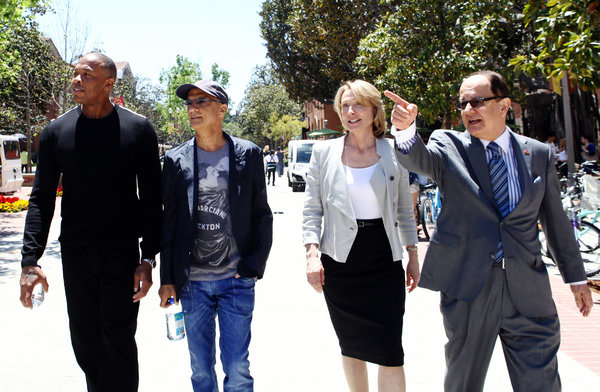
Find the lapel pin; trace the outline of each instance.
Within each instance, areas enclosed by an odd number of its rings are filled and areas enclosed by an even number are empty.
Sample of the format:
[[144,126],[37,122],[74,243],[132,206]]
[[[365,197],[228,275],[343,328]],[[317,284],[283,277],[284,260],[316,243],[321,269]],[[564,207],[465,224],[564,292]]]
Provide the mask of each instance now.
[[526,155],[530,155],[530,151],[528,150],[524,150],[524,154]]

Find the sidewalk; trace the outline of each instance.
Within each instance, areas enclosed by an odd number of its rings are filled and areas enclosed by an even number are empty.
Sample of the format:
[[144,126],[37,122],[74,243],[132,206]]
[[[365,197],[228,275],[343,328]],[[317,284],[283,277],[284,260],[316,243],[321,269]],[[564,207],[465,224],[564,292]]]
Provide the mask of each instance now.
[[[278,178],[275,186],[268,186],[269,202],[274,213],[274,242],[264,279],[257,283],[256,301],[250,357],[256,391],[291,392],[334,392],[347,390],[340,359],[338,345],[322,295],[318,294],[306,283],[304,253],[301,244],[301,216],[303,192],[292,193],[285,180]],[[2,353],[0,357],[0,392],[80,392],[85,390],[85,379],[75,361],[70,342],[58,242],[60,199],[57,199],[57,208],[47,249],[40,263],[49,279],[50,289],[42,306],[33,310],[23,308],[19,301],[20,252],[25,212],[14,214],[0,214],[0,313],[0,330]],[[167,340],[163,313],[158,304],[159,273],[154,271],[155,282],[140,308],[137,336],[140,368],[140,391],[191,391],[189,360],[186,340],[171,342]],[[404,330],[405,366],[409,391],[442,391],[444,372],[444,345],[446,340],[439,311],[439,293],[418,289],[407,296]],[[563,344],[559,353],[559,365],[564,391],[591,390],[600,384],[600,295],[594,294],[595,306],[590,317],[585,319],[577,314],[568,286],[563,284],[552,268],[551,280],[561,320]],[[497,344],[488,374],[485,392],[503,392],[512,390],[504,362],[501,347]],[[376,391],[377,366],[369,366],[371,391]],[[426,241],[419,244],[421,258],[425,253]],[[21,195],[27,196],[30,188],[25,188]]]

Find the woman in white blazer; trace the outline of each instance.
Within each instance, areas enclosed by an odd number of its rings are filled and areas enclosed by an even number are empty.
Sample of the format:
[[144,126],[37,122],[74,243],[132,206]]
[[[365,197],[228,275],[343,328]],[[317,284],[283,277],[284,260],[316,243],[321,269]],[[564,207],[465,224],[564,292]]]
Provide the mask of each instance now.
[[[402,329],[405,295],[404,281],[410,293],[417,286],[419,279],[419,265],[416,245],[417,239],[411,196],[408,189],[408,173],[397,160],[393,140],[385,138],[386,120],[381,94],[372,84],[361,80],[345,82],[336,94],[334,106],[347,133],[344,137],[314,144],[307,180],[306,198],[303,213],[303,239],[307,250],[307,280],[317,292],[324,292],[327,305],[340,345],[344,370],[350,390],[368,390],[366,361],[379,364],[379,391],[405,391],[405,383],[403,367]],[[408,254],[406,277],[402,263],[404,244]]]

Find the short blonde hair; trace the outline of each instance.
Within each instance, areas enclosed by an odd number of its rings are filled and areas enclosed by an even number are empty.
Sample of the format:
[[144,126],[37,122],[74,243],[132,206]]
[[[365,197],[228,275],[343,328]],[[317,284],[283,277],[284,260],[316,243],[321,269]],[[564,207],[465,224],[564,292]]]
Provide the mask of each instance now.
[[358,79],[344,82],[337,92],[334,101],[334,109],[340,118],[342,125],[344,124],[342,116],[342,106],[341,101],[343,93],[351,89],[358,103],[366,106],[370,106],[375,109],[373,125],[373,133],[375,137],[380,138],[384,137],[387,127],[385,111],[381,94],[377,88],[369,82]]

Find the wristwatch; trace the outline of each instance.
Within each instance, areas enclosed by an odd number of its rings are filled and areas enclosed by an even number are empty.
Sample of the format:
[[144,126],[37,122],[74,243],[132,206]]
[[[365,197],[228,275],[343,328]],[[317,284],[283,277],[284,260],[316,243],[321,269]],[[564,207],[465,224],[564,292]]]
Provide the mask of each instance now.
[[146,262],[148,263],[152,266],[153,270],[156,266],[156,260],[154,259],[147,258],[143,258],[140,263],[141,265],[141,262]]

